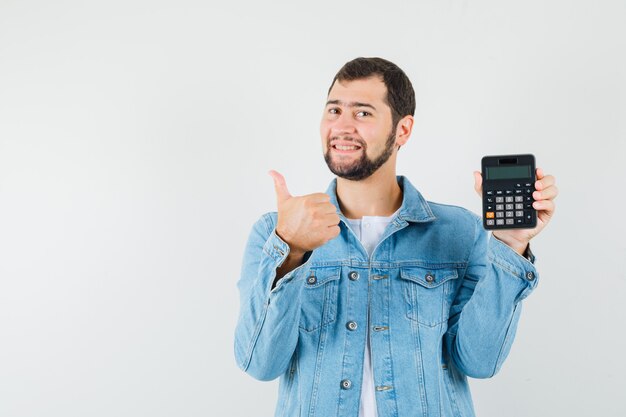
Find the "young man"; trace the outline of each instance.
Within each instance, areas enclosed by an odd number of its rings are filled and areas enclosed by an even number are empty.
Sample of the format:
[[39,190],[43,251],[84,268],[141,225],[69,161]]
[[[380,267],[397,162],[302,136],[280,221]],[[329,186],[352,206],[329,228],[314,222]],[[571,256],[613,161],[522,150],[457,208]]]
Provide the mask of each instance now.
[[[298,197],[290,195],[283,176],[272,170],[279,212],[266,213],[254,224],[245,251],[240,279],[241,311],[235,334],[235,357],[240,368],[261,381],[281,377],[276,416],[364,417],[463,416],[475,415],[466,377],[489,378],[499,370],[511,347],[521,311],[521,301],[531,293],[539,280],[527,242],[543,229],[554,213],[555,179],[538,169],[534,207],[539,212],[536,229],[497,230],[490,237],[483,227],[481,218],[463,208],[426,201],[405,176],[395,176],[398,149],[408,141],[414,121],[415,97],[410,81],[398,66],[379,58],[359,58],[345,64],[331,84],[320,130],[325,161],[336,177],[325,192]],[[475,189],[480,195],[482,179],[479,172],[475,172]]]

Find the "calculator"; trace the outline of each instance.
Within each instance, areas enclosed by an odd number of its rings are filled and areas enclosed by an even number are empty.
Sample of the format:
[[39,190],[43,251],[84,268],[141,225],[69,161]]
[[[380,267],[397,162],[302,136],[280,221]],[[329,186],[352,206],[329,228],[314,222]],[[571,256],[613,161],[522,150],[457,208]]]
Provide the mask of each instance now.
[[537,213],[532,205],[534,201],[532,194],[535,190],[535,157],[531,154],[488,156],[482,158],[481,166],[482,170],[483,206],[483,224],[485,228],[492,230],[522,228],[535,228],[537,223]]

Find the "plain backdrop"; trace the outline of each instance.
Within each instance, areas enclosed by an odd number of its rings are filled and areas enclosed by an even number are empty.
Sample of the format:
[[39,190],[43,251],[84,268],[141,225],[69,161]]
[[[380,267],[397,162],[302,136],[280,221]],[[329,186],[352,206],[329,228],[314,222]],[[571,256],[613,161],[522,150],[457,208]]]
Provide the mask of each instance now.
[[587,416],[626,416],[623,397],[625,361],[626,234],[624,185],[626,178],[626,2],[617,1],[334,1],[296,2],[155,0],[63,1],[0,1],[0,417],[201,416],[265,417],[273,414],[278,383],[256,381],[236,368],[232,348],[239,301],[236,286],[248,232],[260,215],[277,207],[269,168],[282,172],[293,195],[323,192],[333,178],[322,158],[319,124],[329,83],[343,63],[358,56],[381,56],[398,64],[410,76],[417,94],[416,122],[410,142],[399,151],[398,174],[406,175],[427,199],[481,211],[471,175],[484,155],[534,152],[539,167],[556,176],[560,191],[555,218],[532,243],[541,277],[536,291],[525,301],[516,341],[501,372],[489,380],[471,380],[477,414],[482,417]]

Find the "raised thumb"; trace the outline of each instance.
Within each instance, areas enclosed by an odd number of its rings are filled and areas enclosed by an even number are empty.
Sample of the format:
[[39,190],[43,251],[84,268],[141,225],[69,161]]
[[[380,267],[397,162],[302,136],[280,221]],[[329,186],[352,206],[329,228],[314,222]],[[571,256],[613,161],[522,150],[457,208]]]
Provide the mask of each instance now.
[[275,190],[277,198],[277,201],[279,204],[287,200],[292,197],[288,190],[285,179],[281,174],[273,170],[268,171],[269,175],[273,177]]

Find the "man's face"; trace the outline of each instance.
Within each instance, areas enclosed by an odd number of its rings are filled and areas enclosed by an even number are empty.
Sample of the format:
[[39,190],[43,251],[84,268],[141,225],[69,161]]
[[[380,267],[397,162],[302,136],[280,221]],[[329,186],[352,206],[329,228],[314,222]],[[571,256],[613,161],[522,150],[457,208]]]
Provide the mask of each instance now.
[[393,153],[395,142],[395,126],[392,126],[392,116],[390,107],[385,102],[387,90],[382,80],[377,76],[353,81],[335,82],[331,89],[321,122],[320,131],[325,161],[333,174],[346,179],[357,181],[367,178],[388,160]]

